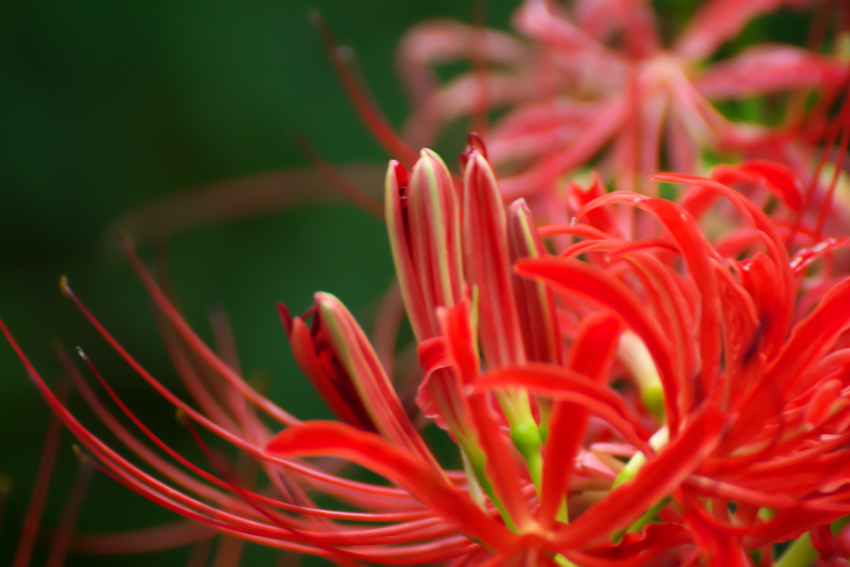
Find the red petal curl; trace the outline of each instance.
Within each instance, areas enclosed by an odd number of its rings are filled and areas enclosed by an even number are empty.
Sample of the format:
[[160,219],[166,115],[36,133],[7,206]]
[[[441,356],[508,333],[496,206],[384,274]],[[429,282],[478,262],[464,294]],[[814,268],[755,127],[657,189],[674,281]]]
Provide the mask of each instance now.
[[716,447],[726,422],[726,416],[713,404],[708,403],[694,415],[689,422],[671,442],[649,459],[632,480],[623,484],[609,493],[605,498],[578,517],[575,522],[557,529],[553,538],[556,549],[570,549],[586,547],[631,524],[650,507],[675,490]]
[[522,260],[516,263],[516,270],[520,275],[542,279],[567,292],[574,292],[610,309],[622,317],[625,322],[645,343],[658,369],[665,393],[665,409],[673,432],[678,427],[679,413],[677,402],[682,380],[675,365],[671,342],[661,329],[657,321],[651,318],[641,300],[625,285],[608,274],[583,262],[571,259],[546,257],[542,258]]
[[796,394],[810,386],[811,374],[807,375],[805,371],[817,363],[832,346],[842,332],[850,326],[850,277],[838,283],[825,295],[812,313],[794,327],[789,338],[780,352],[758,382],[752,386],[748,395],[740,402],[740,407],[748,410],[742,416],[729,436],[728,443],[743,442],[749,431],[757,430],[775,409],[772,404],[766,404],[760,399],[763,394],[763,386],[768,385],[782,394],[782,399],[789,400]]
[[272,438],[266,448],[269,453],[284,456],[334,456],[350,460],[383,476],[407,490],[415,497],[449,521],[458,525],[469,536],[496,550],[504,549],[516,539],[506,528],[487,516],[465,493],[450,484],[446,478],[436,474],[433,468],[421,458],[375,434],[358,430],[346,424],[326,421],[309,421],[300,426],[285,429]]
[[738,166],[719,166],[714,169],[711,175],[712,179],[724,184],[729,185],[738,181],[744,181],[756,184],[762,183],[768,190],[779,198],[793,211],[799,212],[803,203],[802,187],[793,170],[780,163],[764,160],[750,160]]
[[[696,220],[684,209],[675,203],[662,199],[651,199],[623,192],[615,192],[607,195],[590,203],[577,214],[582,215],[600,206],[620,202],[634,205],[650,212],[662,223],[676,242],[692,279],[699,289],[702,304],[699,339],[702,366],[701,373],[701,382],[696,384],[701,387],[701,391],[691,392],[690,382],[685,382],[682,391],[682,409],[687,412],[694,403],[698,404],[713,388],[716,383],[720,363],[721,341],[720,299],[716,275],[710,261],[716,253],[702,233]],[[671,419],[671,432],[676,430]]]

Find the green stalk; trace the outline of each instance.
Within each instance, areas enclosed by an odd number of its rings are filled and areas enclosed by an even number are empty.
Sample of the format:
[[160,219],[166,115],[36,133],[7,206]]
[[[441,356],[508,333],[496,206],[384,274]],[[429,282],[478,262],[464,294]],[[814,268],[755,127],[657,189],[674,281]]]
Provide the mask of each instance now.
[[[670,497],[665,497],[649,509],[637,520],[625,530],[619,532],[613,535],[614,542],[620,541],[626,532],[639,530],[648,523],[652,521],[661,509],[670,502]],[[646,463],[647,459],[643,452],[637,452],[629,461],[614,481],[612,488],[616,488],[622,484],[633,479],[641,468]],[[669,432],[666,425],[657,431],[650,439],[649,444],[653,449],[658,450],[667,444],[669,440]]]
[[465,455],[477,481],[478,486],[486,493],[490,500],[499,512],[507,527],[514,532],[518,532],[515,522],[509,515],[503,504],[497,495],[493,486],[489,479],[487,478],[485,469],[486,465],[486,456],[479,451],[470,451],[470,447],[464,447],[462,444],[462,451]]
[[[809,533],[805,533],[796,540],[787,548],[779,559],[774,563],[774,567],[810,567],[818,557],[818,553],[812,544]],[[846,516],[835,521],[831,525],[831,530],[834,535],[850,522],[850,516]]]
[[613,537],[614,542],[619,542],[627,532],[641,530],[644,526],[652,521],[661,510],[671,501],[671,497],[666,497],[646,511],[642,516],[626,529],[619,532]]
[[774,562],[774,567],[808,567],[812,565],[817,558],[818,554],[811,543],[809,533],[805,533],[790,545],[784,552],[778,561]]
[[515,446],[525,460],[532,480],[535,486],[538,496],[541,492],[543,460],[541,453],[542,444],[538,427],[530,413],[525,418],[510,424],[510,432],[511,438]]

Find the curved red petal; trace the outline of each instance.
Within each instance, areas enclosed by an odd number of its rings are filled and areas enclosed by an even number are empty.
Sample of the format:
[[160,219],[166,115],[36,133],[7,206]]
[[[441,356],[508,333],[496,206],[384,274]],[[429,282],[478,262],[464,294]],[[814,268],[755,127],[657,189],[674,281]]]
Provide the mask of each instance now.
[[269,453],[284,456],[334,456],[350,460],[387,478],[407,490],[418,499],[433,509],[447,520],[458,525],[470,536],[495,549],[502,549],[513,541],[516,537],[478,508],[466,494],[453,486],[422,459],[374,434],[358,430],[348,425],[336,422],[312,421],[299,426],[285,429],[270,440],[266,448]]

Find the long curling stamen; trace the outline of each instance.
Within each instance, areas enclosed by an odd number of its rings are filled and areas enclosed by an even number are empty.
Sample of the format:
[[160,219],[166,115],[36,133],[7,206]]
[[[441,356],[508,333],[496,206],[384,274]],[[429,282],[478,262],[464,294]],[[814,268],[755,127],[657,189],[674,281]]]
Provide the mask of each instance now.
[[83,453],[78,446],[74,445],[73,447],[79,461],[78,470],[68,497],[62,510],[58,526],[55,532],[48,556],[44,567],[62,567],[66,557],[75,525],[96,469],[92,464],[90,458]]
[[[285,531],[260,523],[254,522],[189,497],[156,480],[127,461],[82,426],[47,388],[42,378],[26,357],[1,318],[0,329],[23,364],[51,408],[92,453],[94,465],[106,475],[152,501],[186,517],[206,524],[227,533],[237,534],[249,540],[284,549],[327,557],[328,553],[314,545],[284,537]],[[456,541],[444,541],[443,533],[434,543],[433,548],[426,544],[415,544],[422,530],[406,530],[404,523],[395,526],[415,539],[400,542],[414,541],[413,545],[381,550],[359,555],[367,562],[379,557],[419,557],[434,561],[446,559],[472,544]],[[336,477],[324,476],[334,486],[338,485],[359,486],[355,490],[375,490],[375,494],[384,493],[403,493],[397,489],[391,489],[348,481]],[[311,469],[259,452],[257,456],[286,467],[293,467],[311,476],[316,474]],[[228,439],[228,433],[220,430],[200,416],[188,410],[188,414],[208,428],[212,428],[219,436]],[[243,448],[252,448],[232,439]]]
[[363,121],[365,126],[386,151],[407,166],[411,166],[417,159],[417,153],[376,113],[370,98],[364,90],[363,85],[359,84],[348,65],[344,56],[319,12],[314,10],[309,14],[313,23],[318,29],[327,47],[331,60],[349,98]]
[[[113,400],[125,414],[152,442],[182,465],[209,482],[221,488],[230,489],[231,484],[202,469],[178,453],[164,442],[149,429],[141,421],[126,405],[109,385],[82,349],[78,347],[77,352],[87,365]],[[274,506],[279,508],[303,513],[307,511],[304,507],[293,505],[252,492],[250,496],[266,505]],[[178,406],[177,412],[180,417],[181,421],[188,421],[190,410],[184,406]]]
[[[392,489],[359,483],[322,473],[315,469],[273,457],[265,453],[252,444],[247,443],[240,437],[236,436],[212,422],[188,406],[166,389],[148,373],[122,349],[118,351],[143,378],[174,406],[185,411],[188,416],[202,424],[206,428],[237,447],[250,453],[262,460],[299,472],[307,477],[326,482],[333,486],[346,487],[358,490],[369,490],[375,495],[381,494],[391,496],[402,494],[396,489]],[[117,344],[107,332],[104,336],[110,344]],[[290,505],[283,503],[277,503],[280,507],[289,509]],[[5,334],[13,346],[17,346],[11,339],[11,334]],[[0,319],[0,330],[7,331]],[[105,334],[103,327],[96,323],[97,327]],[[292,507],[292,511],[297,511],[301,507]],[[55,404],[54,408],[61,407]],[[27,366],[33,371],[33,367]]]
[[[833,197],[838,181],[839,177],[843,170],[842,166],[848,150],[848,143],[850,143],[850,88],[848,88],[847,99],[838,119],[841,131],[841,137],[838,154],[835,160],[835,167],[825,200],[820,210],[815,232],[815,242],[820,240],[824,223],[831,208]],[[829,148],[824,149],[825,153]]]
[[[155,444],[178,462],[206,480],[223,488],[228,488],[228,484],[193,464],[165,443],[148,428],[140,420],[126,405],[104,379],[91,360],[80,347],[77,347],[77,353],[84,361],[109,395],[127,417]],[[178,415],[185,415],[185,408],[178,407]]]
[[220,466],[208,447],[193,424],[191,419],[185,418],[183,423],[210,463],[226,478],[234,492],[243,498],[246,503],[270,521],[304,540],[312,543],[318,547],[331,553],[340,564],[352,567],[358,567],[359,563],[354,560],[352,555],[345,551],[328,545],[311,537],[283,521],[278,515],[273,514],[264,508],[252,497],[250,493],[241,487],[232,476]]
[[[214,307],[209,310],[210,323],[214,333],[216,346],[221,358],[226,362],[237,372],[242,375],[242,371],[236,346],[234,334],[225,310],[220,307]],[[240,538],[229,535],[224,535],[220,538],[213,562],[213,567],[237,567],[241,561],[246,541]],[[243,398],[237,395],[227,397],[231,402],[232,411],[236,414],[246,432],[246,436],[253,441],[261,442],[252,431],[249,423],[256,420],[256,418]],[[259,467],[257,462],[251,459],[243,452],[238,452],[236,468],[236,477],[248,485],[249,489],[254,490]]]
[[[156,284],[132,249],[130,241],[124,241],[125,249],[131,262],[157,305],[173,324],[177,331],[206,362],[241,394],[274,419],[285,425],[293,425],[301,422],[274,404],[249,385],[211,350],[194,332]],[[102,325],[72,291],[65,276],[60,277],[60,288],[63,294],[72,301],[95,328],[122,358],[171,402],[176,405],[180,405],[171,393],[166,394],[161,384],[150,382],[153,378],[141,366]]]
[[[35,543],[38,533],[39,525],[52,475],[62,429],[62,421],[55,412],[51,412],[35,483],[25,517],[21,536],[11,567],[25,567],[29,565]],[[66,402],[69,390],[69,383],[63,379],[57,383],[54,395],[62,404]]]
[[324,160],[321,156],[307,141],[303,136],[297,135],[295,139],[298,145],[311,161],[316,170],[327,182],[358,207],[378,219],[384,220],[384,206],[382,202],[367,195],[338,172],[336,168]]

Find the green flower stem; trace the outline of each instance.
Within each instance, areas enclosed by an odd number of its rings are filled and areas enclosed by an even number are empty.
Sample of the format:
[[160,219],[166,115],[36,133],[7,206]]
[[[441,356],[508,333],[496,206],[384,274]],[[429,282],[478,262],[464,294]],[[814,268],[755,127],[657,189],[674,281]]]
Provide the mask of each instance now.
[[[805,533],[795,541],[787,548],[779,559],[774,563],[774,567],[810,567],[818,557],[818,553],[812,544],[809,533]],[[850,516],[846,516],[835,521],[831,525],[831,530],[834,535],[836,533],[850,522]]]
[[515,523],[508,513],[503,504],[497,495],[491,482],[487,477],[485,469],[486,465],[486,456],[480,451],[467,446],[462,446],[462,450],[468,460],[469,465],[473,472],[479,486],[487,495],[500,514],[508,528],[514,532],[518,531]]
[[[614,481],[613,489],[628,481],[632,480],[639,470],[646,462],[647,458],[642,452],[638,452],[632,457],[621,472]],[[666,445],[669,440],[669,431],[665,425],[657,431],[650,439],[649,444],[653,449],[658,450]]]
[[774,563],[774,567],[808,567],[812,565],[816,559],[818,554],[811,543],[809,533],[806,533],[801,536],[788,547],[777,562]]
[[496,398],[503,412],[508,423],[512,442],[516,448],[526,461],[529,472],[539,497],[541,488],[543,461],[541,453],[542,442],[539,428],[531,410],[530,400],[527,391],[523,389],[497,393]]
[[626,529],[619,532],[613,537],[614,542],[619,542],[627,532],[641,530],[644,526],[652,521],[661,510],[671,501],[671,497],[666,497],[646,511],[642,516]]
[[543,461],[541,453],[541,447],[542,445],[538,428],[534,420],[530,417],[511,426],[510,431],[511,438],[515,446],[526,461],[530,476],[535,486],[538,496],[541,490]]
[[569,523],[569,519],[567,499],[565,497],[561,504],[561,505],[556,516],[557,520],[563,523]]
[[[648,523],[652,521],[660,510],[669,503],[670,497],[665,497],[645,512],[641,517],[625,530],[614,534],[613,541],[620,541],[626,532],[639,530]],[[621,472],[614,481],[612,488],[616,488],[622,484],[633,479],[641,468],[646,463],[647,459],[643,452],[637,452],[629,461]],[[669,431],[665,425],[657,431],[650,439],[649,444],[653,449],[658,450],[667,444],[669,440]]]

